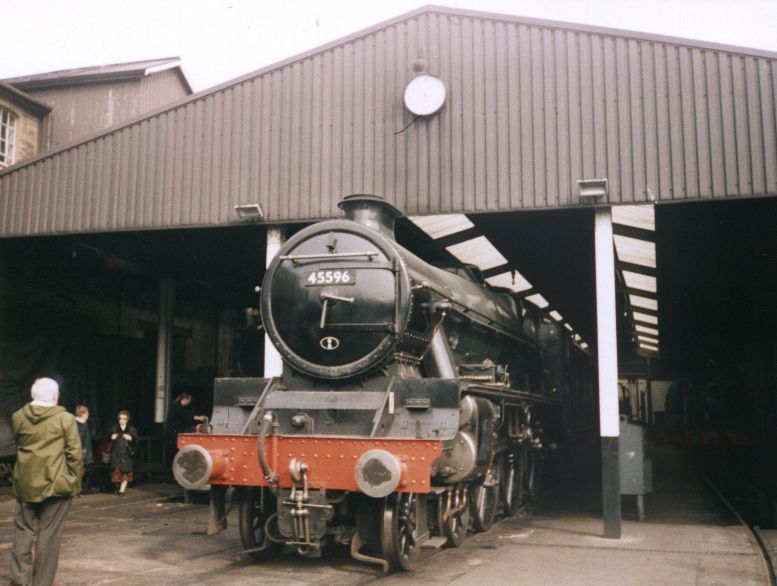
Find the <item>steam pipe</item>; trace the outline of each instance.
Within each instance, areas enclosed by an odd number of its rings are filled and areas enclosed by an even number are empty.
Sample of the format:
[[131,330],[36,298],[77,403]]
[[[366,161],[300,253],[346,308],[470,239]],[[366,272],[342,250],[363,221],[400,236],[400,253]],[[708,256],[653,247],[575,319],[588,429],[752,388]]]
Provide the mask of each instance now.
[[261,467],[265,478],[269,483],[274,484],[278,482],[278,476],[271,470],[266,458],[265,449],[265,443],[267,435],[273,423],[273,414],[269,410],[263,417],[260,426],[257,449],[259,461]]
[[435,372],[431,376],[447,379],[456,379],[456,372],[449,346],[442,327],[438,327],[433,334],[429,350],[431,360]]

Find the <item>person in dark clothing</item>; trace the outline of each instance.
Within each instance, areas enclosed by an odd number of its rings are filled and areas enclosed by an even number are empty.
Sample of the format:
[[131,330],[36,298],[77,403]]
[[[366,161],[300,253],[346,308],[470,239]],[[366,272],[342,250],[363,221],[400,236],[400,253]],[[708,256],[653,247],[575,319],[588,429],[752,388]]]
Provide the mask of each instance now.
[[175,400],[169,411],[165,421],[165,430],[166,440],[168,444],[168,455],[170,463],[177,450],[177,434],[189,432],[197,423],[206,419],[204,415],[196,415],[193,406],[191,405],[192,397],[189,393],[181,393]]
[[[175,400],[169,411],[165,421],[165,435],[167,459],[167,465],[171,468],[174,457],[178,450],[177,443],[177,434],[189,432],[197,423],[206,419],[204,415],[196,415],[193,406],[191,405],[192,397],[189,393],[181,393]],[[191,492],[185,489],[183,490],[184,500],[188,504],[191,500]]]
[[77,405],[75,411],[75,417],[81,442],[84,467],[84,472],[82,480],[82,490],[85,491],[92,485],[90,481],[94,463],[92,439],[92,434],[88,423],[89,417],[89,409],[84,405]]
[[10,585],[42,584],[51,585],[55,579],[65,518],[72,502],[72,497],[81,490],[82,462],[82,451],[75,418],[59,405],[59,384],[51,378],[38,378],[31,387],[32,401],[12,415],[17,447],[17,457],[13,472],[12,491],[17,500],[14,523],[14,536],[10,567]]
[[117,487],[118,496],[124,496],[128,482],[133,482],[134,459],[139,437],[135,428],[129,425],[129,411],[123,410],[118,412],[118,423],[111,430],[111,457],[110,466],[112,471],[111,480]]

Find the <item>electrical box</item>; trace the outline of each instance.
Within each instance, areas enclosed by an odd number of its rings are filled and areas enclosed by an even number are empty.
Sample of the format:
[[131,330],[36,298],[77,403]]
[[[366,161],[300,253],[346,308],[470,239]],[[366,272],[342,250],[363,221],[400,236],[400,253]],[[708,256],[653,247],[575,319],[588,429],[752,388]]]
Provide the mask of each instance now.
[[649,493],[653,491],[652,466],[652,461],[646,457],[644,428],[640,425],[634,424],[627,421],[625,416],[621,416],[620,421],[619,452],[620,490],[621,494],[630,495],[637,495]]
[[644,520],[644,504],[642,495],[652,492],[653,486],[652,460],[646,456],[646,440],[643,426],[629,422],[623,414],[620,418],[620,433],[618,445],[620,490],[621,495],[637,495],[637,501],[639,520]]

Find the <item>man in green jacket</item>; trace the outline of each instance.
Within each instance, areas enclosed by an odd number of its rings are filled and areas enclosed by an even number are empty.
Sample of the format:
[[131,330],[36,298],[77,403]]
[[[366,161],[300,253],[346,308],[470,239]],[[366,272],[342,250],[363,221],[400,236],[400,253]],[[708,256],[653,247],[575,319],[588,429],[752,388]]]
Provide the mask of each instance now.
[[80,493],[83,465],[81,444],[75,417],[59,405],[59,385],[51,378],[38,378],[31,387],[32,401],[13,414],[13,423],[17,444],[17,458],[13,473],[13,493],[16,498],[14,541],[11,555],[10,574],[12,585],[51,586],[54,582],[58,561],[64,521],[74,495]]

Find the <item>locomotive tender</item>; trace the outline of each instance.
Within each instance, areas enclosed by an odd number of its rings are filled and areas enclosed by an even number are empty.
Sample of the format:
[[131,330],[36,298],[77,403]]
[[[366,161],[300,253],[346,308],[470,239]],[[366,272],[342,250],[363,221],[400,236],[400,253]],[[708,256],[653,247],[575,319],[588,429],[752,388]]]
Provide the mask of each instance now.
[[264,328],[284,360],[283,376],[272,378],[225,378],[215,380],[212,425],[208,433],[182,434],[173,467],[178,483],[190,489],[208,482],[215,491],[229,485],[240,488],[240,535],[248,554],[259,560],[278,555],[286,544],[306,556],[316,556],[327,543],[348,544],[354,558],[382,565],[384,569],[411,569],[421,546],[459,546],[469,529],[486,531],[499,511],[514,515],[533,494],[537,467],[544,445],[537,415],[558,419],[565,392],[566,360],[572,344],[559,325],[542,320],[511,292],[486,285],[470,267],[436,268],[396,243],[393,229],[400,212],[377,196],[355,195],[340,202],[347,218],[312,224],[289,239],[268,268],[261,287],[261,311]]

